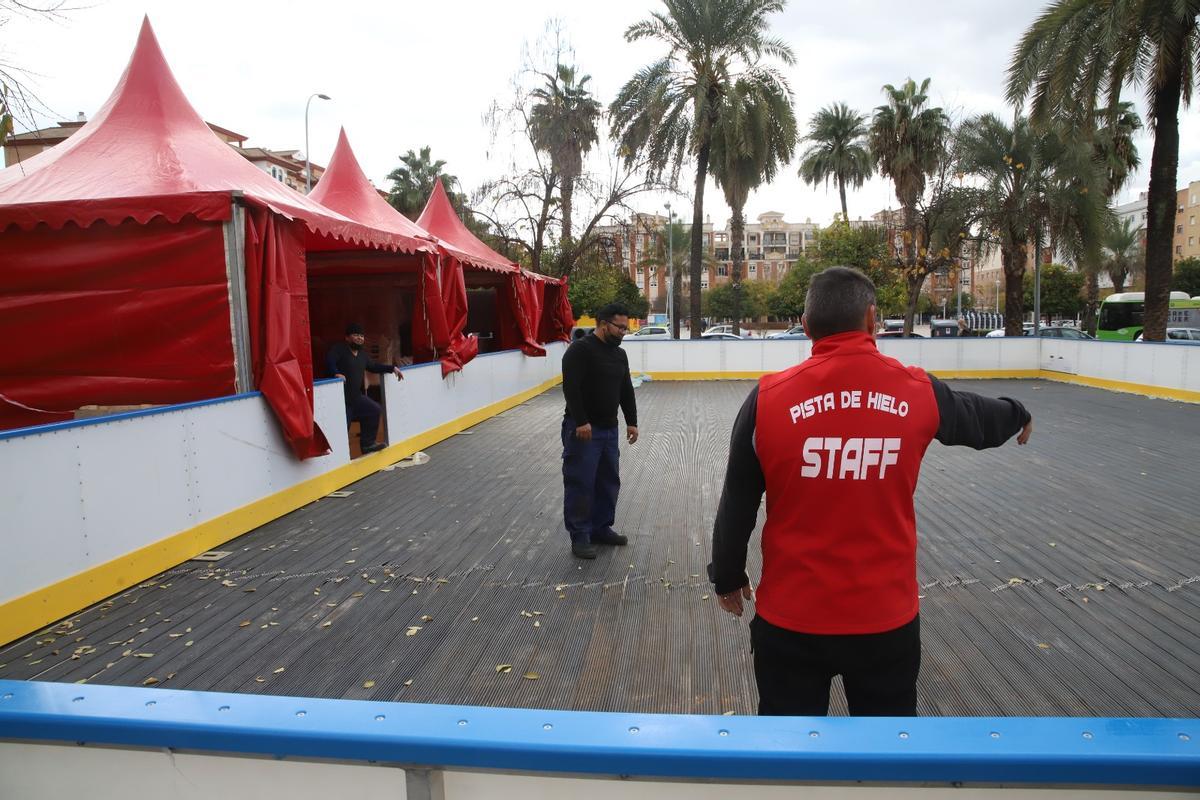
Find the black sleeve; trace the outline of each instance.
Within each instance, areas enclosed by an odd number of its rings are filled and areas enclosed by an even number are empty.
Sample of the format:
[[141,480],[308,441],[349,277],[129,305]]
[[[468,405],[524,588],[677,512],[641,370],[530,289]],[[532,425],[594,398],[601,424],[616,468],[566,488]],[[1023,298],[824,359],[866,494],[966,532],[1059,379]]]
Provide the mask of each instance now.
[[569,415],[578,427],[589,422],[583,396],[583,379],[587,366],[587,354],[584,349],[585,345],[578,343],[574,343],[567,348],[563,356],[561,364],[563,380],[563,389]]
[[328,377],[332,378],[341,372],[338,364],[340,357],[339,348],[335,345],[328,350],[326,361],[326,365],[328,372]]
[[391,373],[394,368],[393,366],[373,361],[368,358],[366,365],[366,370],[373,373],[380,374]]
[[637,414],[635,394],[631,379],[631,375],[628,366],[627,357],[622,354],[625,359],[625,367],[623,381],[620,391],[620,406],[627,426],[637,427]]
[[765,489],[765,480],[754,447],[758,386],[754,387],[743,404],[735,420],[731,437],[729,460],[713,532],[712,561],[708,566],[708,575],[718,594],[726,594],[746,586],[749,581],[745,571],[748,543],[756,525],[758,512]]
[[941,444],[969,446],[979,450],[1000,446],[1025,426],[1032,416],[1019,401],[1009,398],[990,398],[971,393],[952,390],[944,383],[930,374],[930,378],[941,418],[936,438]]

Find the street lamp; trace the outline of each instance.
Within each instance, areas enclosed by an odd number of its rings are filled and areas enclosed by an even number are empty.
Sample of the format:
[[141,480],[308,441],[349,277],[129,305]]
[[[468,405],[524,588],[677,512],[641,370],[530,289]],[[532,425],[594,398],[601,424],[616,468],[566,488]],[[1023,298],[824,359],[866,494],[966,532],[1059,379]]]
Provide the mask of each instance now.
[[328,95],[321,93],[315,93],[310,95],[306,102],[305,115],[305,170],[306,194],[311,191],[311,168],[309,152],[309,133],[308,118],[311,101],[314,97],[324,100],[328,100],[332,99]]

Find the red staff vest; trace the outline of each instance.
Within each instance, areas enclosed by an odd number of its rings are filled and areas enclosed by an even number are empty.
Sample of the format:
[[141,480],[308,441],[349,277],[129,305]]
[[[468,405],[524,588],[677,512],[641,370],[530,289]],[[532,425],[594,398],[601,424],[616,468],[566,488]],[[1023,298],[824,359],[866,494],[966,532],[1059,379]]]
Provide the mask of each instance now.
[[939,428],[940,414],[927,373],[880,354],[871,335],[855,332],[826,337],[814,343],[811,358],[795,367],[760,379],[754,444],[766,482],[767,519],[762,535],[763,571],[756,602],[757,613],[774,625],[798,632],[821,634],[882,633],[910,622],[918,613],[914,495],[923,454]]

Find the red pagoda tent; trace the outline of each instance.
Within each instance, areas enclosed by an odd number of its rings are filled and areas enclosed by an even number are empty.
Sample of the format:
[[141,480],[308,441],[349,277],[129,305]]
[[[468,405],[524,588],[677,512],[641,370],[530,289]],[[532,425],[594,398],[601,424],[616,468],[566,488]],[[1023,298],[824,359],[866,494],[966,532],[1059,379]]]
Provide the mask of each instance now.
[[[446,317],[441,263],[448,257],[466,260],[470,257],[439,241],[389,205],[368,181],[342,129],[327,170],[309,197],[353,220],[406,237],[421,240],[435,247],[435,252],[405,253],[328,253],[311,255],[308,262],[310,315],[313,322],[314,344],[319,345],[329,338],[340,338],[343,323],[363,314],[392,321],[367,328],[395,328],[395,316],[402,299],[410,299],[411,309],[408,319],[414,361],[441,360],[443,376],[457,370],[477,352],[476,343],[463,337],[461,325],[452,333]],[[315,353],[323,353],[323,347],[316,346]]]
[[[470,288],[490,288],[495,290],[494,321],[499,350],[518,349],[530,356],[543,356],[547,353],[538,341],[540,307],[533,281],[526,277],[522,269],[480,241],[463,223],[455,211],[439,179],[416,224],[462,253],[462,257],[450,256],[451,272],[459,274],[450,280],[460,280]],[[458,296],[449,299],[446,307],[448,319],[462,319],[465,325],[468,309],[465,287],[461,294],[462,308],[451,304],[459,300]]]
[[328,442],[314,422],[305,264],[309,252],[365,249],[412,253],[436,251],[429,241],[351,220],[289,189],[249,163],[212,132],[188,102],[169,69],[147,19],[128,66],[109,100],[88,123],[63,143],[0,173],[0,337],[11,343],[0,363],[0,428],[67,420],[81,404],[171,404],[259,389],[272,408],[294,453],[303,458],[328,452]]

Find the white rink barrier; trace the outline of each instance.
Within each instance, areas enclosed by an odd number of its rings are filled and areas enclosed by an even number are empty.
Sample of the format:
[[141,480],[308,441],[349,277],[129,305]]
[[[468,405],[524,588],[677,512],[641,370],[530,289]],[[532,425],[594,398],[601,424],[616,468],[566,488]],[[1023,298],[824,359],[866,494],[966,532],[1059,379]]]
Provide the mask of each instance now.
[[0,680],[0,794],[6,797],[123,800],[132,796],[234,800],[282,797],[299,800],[354,796],[422,800],[474,800],[478,798],[609,800],[614,797],[668,800],[896,798],[900,800],[1085,797],[1165,799],[1183,797],[1200,785],[1200,730],[1195,719],[1061,718],[879,718],[745,717],[554,711],[321,699]]
[[341,380],[321,381],[315,387],[315,417],[331,444],[332,454],[300,462],[292,455],[264,398],[254,393],[85,420],[0,432],[0,483],[5,551],[0,563],[0,643],[7,642],[109,596],[362,477],[544,390],[558,381],[565,343],[548,344],[546,358],[528,358],[516,350],[479,357],[443,381],[438,364],[405,368],[405,381],[383,375],[389,449],[350,463]]
[[[1200,403],[1200,347],[1168,344],[1085,341],[1027,337],[965,338],[950,337],[931,339],[879,339],[880,351],[907,364],[919,366],[938,375],[953,378],[1043,378]],[[809,356],[813,344],[807,340],[790,340],[638,341],[628,338],[623,346],[628,352],[631,371],[669,380],[749,378],[791,367]]]

